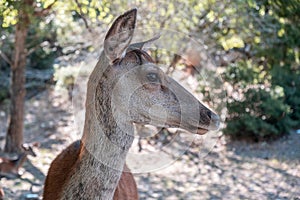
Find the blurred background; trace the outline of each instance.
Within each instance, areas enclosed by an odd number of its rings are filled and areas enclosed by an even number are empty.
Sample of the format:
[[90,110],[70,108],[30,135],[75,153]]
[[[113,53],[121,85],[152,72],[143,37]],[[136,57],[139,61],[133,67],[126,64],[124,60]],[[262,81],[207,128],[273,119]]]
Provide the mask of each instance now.
[[[175,47],[169,46],[168,51],[155,47],[159,41],[149,51],[156,62],[165,66],[164,71],[178,80],[204,102],[221,114],[224,119],[224,127],[216,136],[213,148],[206,149],[209,155],[201,156],[200,152],[205,140],[195,140],[176,162],[170,166],[151,173],[135,174],[141,200],[142,199],[300,199],[300,48],[300,2],[296,0],[204,0],[136,1],[64,0],[1,0],[0,5],[0,154],[0,186],[5,194],[5,199],[39,199],[42,193],[43,183],[50,164],[59,152],[78,137],[78,131],[74,125],[72,102],[84,105],[84,81],[76,77],[88,77],[89,69],[93,68],[100,54],[104,37],[109,26],[117,16],[134,7],[138,8],[137,28],[141,30],[137,41],[147,40],[154,30],[172,30],[193,39],[201,48],[201,52],[196,55],[192,48],[182,48],[178,54]],[[132,147],[138,154],[153,148],[160,149],[172,140],[173,130],[163,129],[157,134],[151,134],[152,128],[138,127],[137,132],[146,132],[143,137],[139,137]],[[199,69],[209,67],[206,73],[207,79],[215,80],[212,85],[202,84],[203,80]],[[164,42],[172,44],[176,35],[168,38],[164,38]],[[1,167],[9,162],[10,169]]]

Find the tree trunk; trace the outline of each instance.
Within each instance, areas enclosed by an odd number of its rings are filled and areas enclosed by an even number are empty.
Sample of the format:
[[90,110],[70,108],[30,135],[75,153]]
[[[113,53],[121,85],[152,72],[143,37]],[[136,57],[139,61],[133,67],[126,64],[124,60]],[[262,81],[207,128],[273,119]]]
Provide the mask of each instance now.
[[27,36],[28,29],[30,22],[30,14],[28,11],[33,4],[33,0],[25,0],[20,2],[18,21],[16,25],[15,38],[15,48],[13,56],[13,60],[11,68],[10,96],[11,101],[10,108],[10,116],[8,120],[8,128],[6,138],[5,148],[5,152],[21,152],[21,146],[23,143],[23,136],[24,114],[24,103],[26,91],[25,88],[25,76],[26,58],[27,54],[25,45]]

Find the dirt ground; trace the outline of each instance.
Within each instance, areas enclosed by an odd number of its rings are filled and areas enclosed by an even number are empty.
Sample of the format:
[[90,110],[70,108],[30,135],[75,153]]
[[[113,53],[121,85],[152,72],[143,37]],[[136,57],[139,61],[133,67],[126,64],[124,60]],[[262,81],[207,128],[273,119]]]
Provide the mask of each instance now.
[[[145,154],[149,151],[158,152],[154,149],[160,149],[160,139],[155,143],[141,140],[143,150],[139,154],[137,142],[133,143],[133,153],[129,155],[137,155],[138,159],[131,158],[130,162],[133,167],[133,171],[140,171],[135,176],[139,191],[140,199],[182,199],[186,200],[213,199],[295,199],[300,199],[300,134],[292,133],[290,135],[277,141],[251,144],[243,142],[229,142],[223,137],[217,138],[213,148],[201,148],[202,143],[197,140],[193,141],[184,152],[174,159],[172,153],[173,149],[180,148],[180,142],[174,140],[171,152],[163,154],[170,162],[162,167],[153,167],[145,173],[138,170],[134,162],[142,163],[146,166],[154,165],[155,160],[148,159],[147,156],[139,156]],[[1,185],[4,189],[7,199],[29,199],[30,195],[35,194],[41,198],[44,180],[49,166],[51,162],[59,152],[74,140],[78,139],[78,133],[74,125],[74,117],[72,109],[72,105],[66,94],[50,88],[26,102],[25,142],[40,142],[40,147],[35,149],[37,157],[29,157],[22,170],[23,174],[21,178],[9,180],[5,178],[1,179]],[[8,107],[5,103],[0,106],[0,144],[3,149]],[[186,134],[180,133],[177,138],[184,140]],[[203,156],[205,151],[210,152]]]

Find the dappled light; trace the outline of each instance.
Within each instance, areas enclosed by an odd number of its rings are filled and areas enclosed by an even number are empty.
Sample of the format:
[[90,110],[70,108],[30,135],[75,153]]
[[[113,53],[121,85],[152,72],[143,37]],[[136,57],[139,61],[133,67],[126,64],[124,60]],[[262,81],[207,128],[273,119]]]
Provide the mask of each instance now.
[[[138,199],[167,199],[289,199],[300,200],[300,52],[300,4],[298,0],[265,0],[227,1],[215,0],[134,1],[64,0],[1,0],[0,6],[0,199],[44,199],[58,198],[87,199],[96,196],[102,199]],[[49,169],[52,162],[69,144],[73,144],[54,163],[54,171],[65,171],[63,177]],[[65,185],[59,189],[54,185]],[[87,172],[78,175],[79,170]]]

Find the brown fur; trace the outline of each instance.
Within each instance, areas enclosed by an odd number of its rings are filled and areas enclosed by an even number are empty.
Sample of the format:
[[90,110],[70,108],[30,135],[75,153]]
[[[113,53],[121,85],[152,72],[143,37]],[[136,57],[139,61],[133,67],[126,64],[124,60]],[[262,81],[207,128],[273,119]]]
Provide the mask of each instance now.
[[49,170],[48,174],[52,174],[52,176],[47,176],[45,183],[44,198],[44,200],[60,199],[63,191],[63,185],[68,177],[76,162],[78,158],[79,154],[80,147],[80,143],[81,142],[77,141],[73,143],[59,154],[52,163]]
[[[65,180],[69,177],[71,172],[74,167],[79,155],[80,151],[80,141],[76,141],[60,153],[52,163],[48,173],[53,175],[51,176],[47,176],[45,183],[44,200],[49,200],[60,199],[63,192],[63,184],[67,182]],[[124,168],[124,172],[122,172],[122,175],[114,194],[114,200],[133,200],[138,199],[137,187],[133,175],[129,171],[128,167],[125,164]]]
[[113,200],[137,200],[138,198],[137,186],[133,176],[130,172],[127,166],[125,164],[124,169],[122,175],[115,192],[114,195]]

